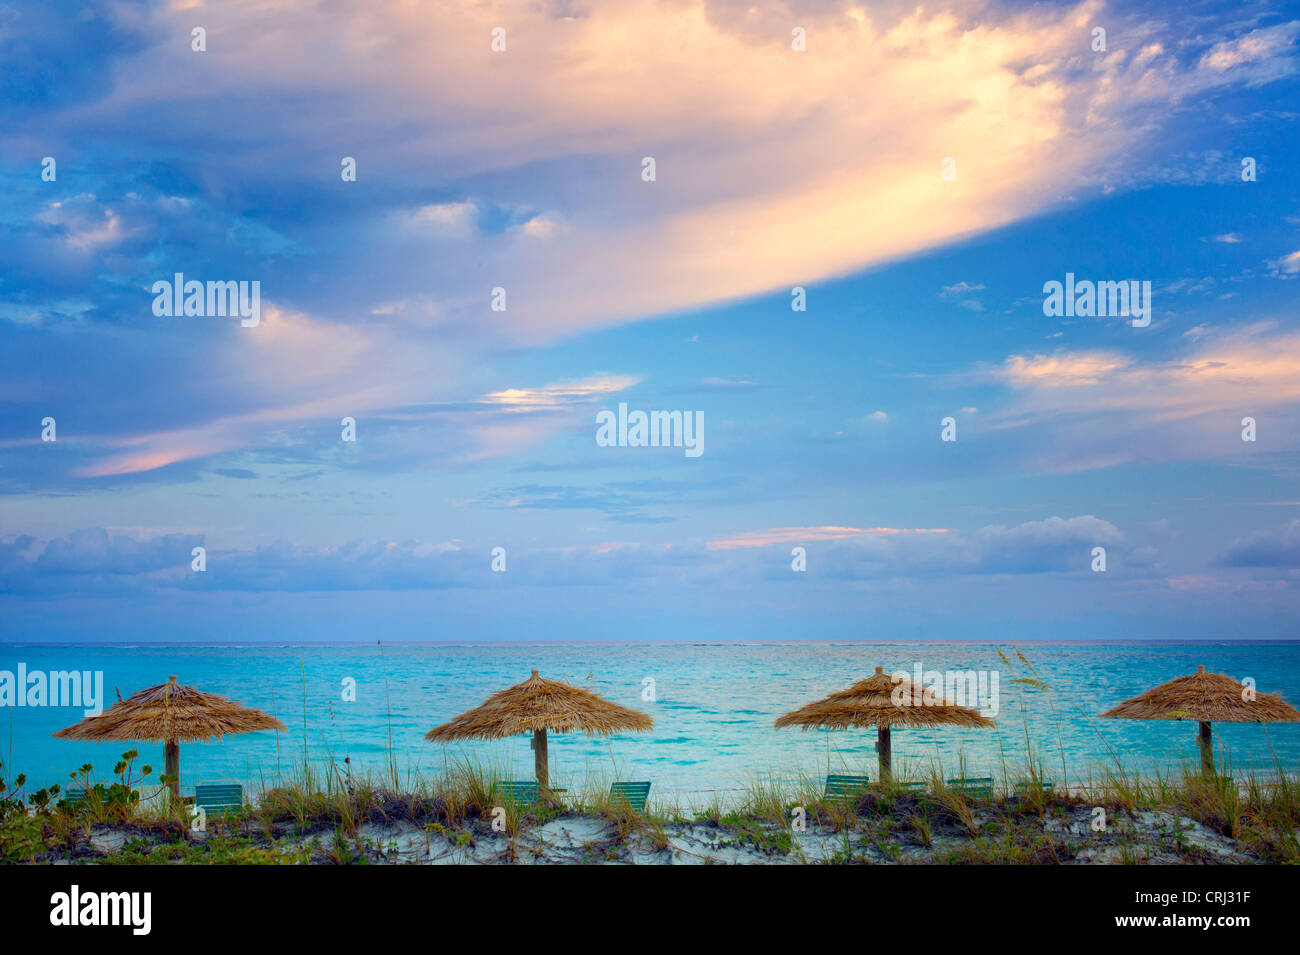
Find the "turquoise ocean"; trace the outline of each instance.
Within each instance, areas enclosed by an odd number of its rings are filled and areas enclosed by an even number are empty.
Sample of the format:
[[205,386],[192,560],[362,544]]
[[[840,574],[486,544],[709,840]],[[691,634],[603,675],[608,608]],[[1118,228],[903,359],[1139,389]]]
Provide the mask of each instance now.
[[[997,677],[998,694],[974,702],[996,708],[997,729],[897,730],[893,739],[895,770],[925,775],[936,762],[952,776],[963,763],[969,775],[1016,775],[1026,763],[1026,733],[1049,778],[1079,782],[1099,778],[1119,760],[1128,772],[1178,771],[1195,760],[1195,724],[1096,719],[1100,711],[1166,680],[1193,672],[1199,664],[1300,702],[1300,642],[1023,643],[1015,645],[1033,671],[1008,643],[699,643],[412,644],[0,645],[0,671],[103,671],[105,704],[176,675],[180,681],[277,715],[288,732],[265,732],[182,746],[182,786],[188,793],[199,780],[238,779],[255,788],[297,773],[305,757],[313,766],[348,765],[354,773],[387,772],[391,759],[402,779],[435,777],[449,764],[464,757],[513,779],[532,776],[532,755],[527,736],[444,747],[424,742],[423,733],[539,669],[542,676],[575,684],[653,716],[654,730],[604,739],[552,734],[550,745],[553,784],[580,787],[615,778],[652,780],[656,794],[688,803],[710,800],[712,792],[740,790],[757,779],[791,779],[847,771],[875,772],[874,731],[823,732],[773,728],[774,718],[884,667],[886,671],[974,671]],[[50,734],[81,719],[80,707],[8,706],[0,709],[0,753],[7,779],[25,772],[29,788],[67,781],[68,773],[87,762],[107,782],[119,753],[135,745],[157,774],[163,764],[161,743],[77,743],[53,739]],[[1215,724],[1218,754],[1242,770],[1300,772],[1300,723],[1267,725]],[[1047,683],[1047,692],[1015,681],[1029,675]],[[349,681],[355,681],[355,701],[344,701]]]

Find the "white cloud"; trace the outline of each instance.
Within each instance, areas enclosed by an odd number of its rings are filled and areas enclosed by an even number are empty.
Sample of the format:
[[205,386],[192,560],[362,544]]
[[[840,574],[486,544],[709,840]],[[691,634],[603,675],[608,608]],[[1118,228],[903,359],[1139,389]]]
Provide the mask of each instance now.
[[1296,251],[1268,263],[1269,267],[1276,272],[1286,275],[1291,275],[1300,274],[1300,251]]
[[[1071,471],[1114,466],[1131,462],[1221,458],[1251,461],[1252,454],[1300,448],[1300,333],[1285,331],[1265,322],[1251,327],[1201,332],[1188,336],[1189,350],[1182,356],[1165,360],[1145,360],[1112,350],[1060,351],[1051,355],[1013,356],[991,372],[993,378],[1013,388],[1012,400],[987,420],[993,432],[1022,432],[1015,451],[1042,469]],[[1259,445],[1242,442],[1240,421],[1247,416],[1263,421]]]
[[93,252],[105,247],[115,245],[133,233],[124,226],[120,215],[111,207],[99,202],[93,194],[82,194],[66,200],[50,202],[36,217],[39,222],[55,228],[68,248],[78,253]]
[[490,393],[485,397],[486,401],[514,411],[550,410],[610,395],[636,385],[641,379],[635,376],[601,375],[577,381],[561,382],[534,388],[512,388]]
[[521,225],[511,228],[530,238],[543,239],[551,238],[559,232],[561,227],[555,219],[545,216],[535,216]]
[[474,202],[465,202],[427,204],[404,214],[407,223],[416,229],[447,237],[467,238],[476,233],[475,221],[478,210]]
[[1300,22],[1294,21],[1266,28],[1255,30],[1243,36],[1216,44],[1202,57],[1201,65],[1215,71],[1225,71],[1244,65],[1263,61],[1287,51],[1292,47],[1300,30]]
[[704,379],[702,383],[707,387],[727,389],[728,388],[749,388],[756,387],[758,382],[747,379],[729,379],[711,376]]

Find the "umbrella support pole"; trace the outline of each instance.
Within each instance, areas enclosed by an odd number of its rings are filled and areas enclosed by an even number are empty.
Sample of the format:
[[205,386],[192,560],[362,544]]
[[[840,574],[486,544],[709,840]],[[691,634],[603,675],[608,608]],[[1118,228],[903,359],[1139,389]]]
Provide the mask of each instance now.
[[169,740],[165,742],[164,753],[164,773],[173,779],[169,784],[172,798],[175,802],[180,802],[179,765],[179,743],[175,740]]
[[888,781],[892,774],[891,730],[887,727],[879,727],[877,745],[879,760],[880,779],[881,783]]
[[549,788],[547,733],[545,729],[534,730],[532,742],[535,758],[535,767],[536,777],[540,787],[543,791]]
[[1215,773],[1212,745],[1212,724],[1207,721],[1199,721],[1198,741],[1200,750],[1203,774],[1212,777]]

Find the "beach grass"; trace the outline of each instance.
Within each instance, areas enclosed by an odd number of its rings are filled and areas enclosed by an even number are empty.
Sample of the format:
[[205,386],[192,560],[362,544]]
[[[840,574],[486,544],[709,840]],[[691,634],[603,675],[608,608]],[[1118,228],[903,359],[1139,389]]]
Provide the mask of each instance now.
[[[195,832],[188,805],[141,801],[124,782],[95,783],[87,766],[70,775],[91,785],[75,804],[54,787],[27,793],[19,777],[0,790],[0,861],[7,863],[63,861],[111,864],[358,864],[383,860],[392,853],[396,834],[420,833],[426,854],[460,853],[469,861],[549,861],[555,832],[578,828],[592,836],[577,861],[666,861],[691,840],[732,861],[904,862],[1029,864],[1242,861],[1272,863],[1300,863],[1300,783],[1280,771],[1212,778],[1190,769],[1141,777],[1115,768],[1074,785],[1045,788],[1039,765],[1003,775],[991,796],[974,796],[946,783],[967,773],[960,761],[950,774],[937,765],[912,778],[900,775],[848,797],[826,797],[820,777],[764,774],[702,803],[678,804],[672,797],[652,799],[642,813],[610,797],[608,777],[598,775],[529,806],[496,796],[502,768],[459,760],[432,777],[395,782],[392,774],[358,775],[345,766],[316,766],[250,794],[247,804],[235,813],[207,817],[205,831]],[[488,843],[494,847],[486,860],[479,851]],[[812,840],[819,846],[814,857],[806,852]]]

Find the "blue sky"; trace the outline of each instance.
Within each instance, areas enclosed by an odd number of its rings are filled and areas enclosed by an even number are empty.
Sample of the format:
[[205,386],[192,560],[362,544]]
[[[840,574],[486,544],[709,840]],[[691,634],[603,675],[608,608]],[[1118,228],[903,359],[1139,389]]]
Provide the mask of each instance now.
[[[0,10],[0,176],[0,616],[6,640],[413,639],[1039,639],[1292,637],[1300,603],[1299,9],[1281,4],[776,4],[760,12],[732,3],[371,5],[191,3],[141,5],[14,3]],[[623,401],[632,409],[702,412],[706,451],[598,446],[594,415]],[[1151,282],[1152,322],[1045,316],[1043,283],[1078,278]],[[259,281],[262,320],[154,316],[152,285],[178,272],[197,280]],[[792,287],[807,289],[807,311],[790,310]],[[193,547],[207,548],[207,571],[190,570]],[[343,416],[356,418],[357,441],[340,440]],[[506,572],[491,571],[491,548],[506,548]],[[952,416],[958,440],[940,441],[940,419]],[[792,547],[806,548],[807,571],[792,571]],[[490,310],[492,288],[506,288],[506,311]],[[1257,441],[1241,441],[1243,417],[1256,419]],[[342,157],[356,158],[356,182],[340,177]],[[806,30],[807,50],[791,50],[792,26]],[[1106,572],[1090,569],[1095,546],[1106,547]],[[40,440],[44,418],[56,419],[57,441]],[[489,47],[496,25],[506,28],[506,51]]]

